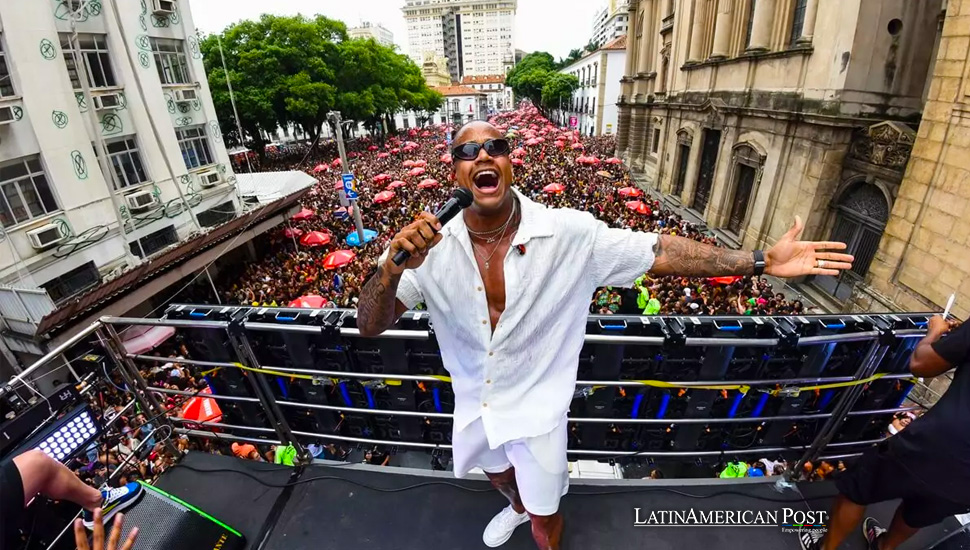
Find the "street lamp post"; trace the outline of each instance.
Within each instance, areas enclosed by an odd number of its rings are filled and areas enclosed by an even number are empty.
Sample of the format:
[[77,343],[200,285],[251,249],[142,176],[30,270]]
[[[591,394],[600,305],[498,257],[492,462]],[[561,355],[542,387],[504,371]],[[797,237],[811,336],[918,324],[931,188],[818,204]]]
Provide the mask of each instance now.
[[[328,119],[334,124],[335,130],[335,139],[337,143],[342,169],[342,175],[353,175],[350,169],[345,149],[342,126],[344,122],[339,111],[331,111],[328,115]],[[351,197],[347,196],[348,200],[353,213],[354,220],[358,235],[360,246],[363,247],[365,243],[364,233],[359,205],[356,197]],[[345,193],[342,188],[340,193]]]

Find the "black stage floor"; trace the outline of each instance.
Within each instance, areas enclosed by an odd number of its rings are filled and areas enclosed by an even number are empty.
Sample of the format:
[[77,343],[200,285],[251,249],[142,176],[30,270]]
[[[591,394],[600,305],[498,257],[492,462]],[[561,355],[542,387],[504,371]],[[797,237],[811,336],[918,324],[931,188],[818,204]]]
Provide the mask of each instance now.
[[[288,482],[292,469],[202,453],[189,453],[180,464],[161,477],[157,485],[245,534],[249,548],[292,550],[363,548],[371,550],[484,549],[480,534],[492,516],[506,503],[485,481],[453,479],[450,473],[354,464],[309,466],[298,483],[289,489],[267,487],[252,477],[277,486]],[[835,489],[828,483],[807,484],[798,491],[776,492],[771,482],[751,480],[702,480],[622,480],[622,486],[611,480],[574,480],[561,506],[566,518],[563,550],[619,548],[660,550],[693,549],[798,550],[797,536],[775,527],[745,528],[674,528],[634,527],[635,508],[640,508],[642,518],[651,510],[782,510],[785,506],[797,510],[828,510]],[[945,527],[937,526],[919,534],[899,550],[921,550],[944,535]],[[534,550],[528,525],[523,525],[502,548],[514,550]],[[895,506],[889,504],[870,508],[870,513],[888,524]],[[844,550],[863,550],[861,535],[842,546]],[[787,503],[762,500],[753,497],[792,501]],[[709,498],[696,498],[672,492],[676,491]],[[463,490],[440,482],[455,484],[474,491]],[[952,545],[945,550],[955,550],[964,546]],[[728,491],[734,494],[709,495]]]

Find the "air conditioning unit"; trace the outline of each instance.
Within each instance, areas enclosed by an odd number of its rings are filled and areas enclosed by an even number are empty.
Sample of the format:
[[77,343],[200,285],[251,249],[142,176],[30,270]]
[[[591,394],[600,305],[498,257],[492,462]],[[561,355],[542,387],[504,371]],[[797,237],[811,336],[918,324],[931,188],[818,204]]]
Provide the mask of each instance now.
[[175,12],[176,6],[175,0],[152,0],[152,10],[155,15],[160,15],[164,16],[171,15]]
[[31,244],[36,249],[44,249],[52,246],[64,240],[65,238],[58,226],[54,224],[48,224],[26,233]]
[[141,191],[143,192],[134,193],[126,196],[126,198],[128,205],[131,210],[141,210],[153,206],[158,202],[156,197],[151,191]]
[[121,108],[122,102],[120,94],[113,93],[107,94],[95,96],[93,98],[94,105],[96,110],[115,110]]
[[12,106],[0,106],[0,125],[4,125],[9,124],[17,120]]
[[193,101],[198,99],[198,92],[194,89],[188,88],[186,89],[178,89],[174,91],[174,98],[175,102],[180,103],[188,102]]
[[221,183],[222,179],[220,175],[217,171],[207,171],[209,172],[200,173],[198,176],[200,183],[203,188],[207,188],[215,186]]

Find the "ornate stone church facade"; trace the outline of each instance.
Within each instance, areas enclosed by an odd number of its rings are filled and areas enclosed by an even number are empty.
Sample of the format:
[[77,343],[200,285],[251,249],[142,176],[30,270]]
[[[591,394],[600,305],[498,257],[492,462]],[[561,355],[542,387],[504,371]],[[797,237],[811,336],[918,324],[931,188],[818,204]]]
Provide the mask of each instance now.
[[854,290],[864,283],[895,205],[929,89],[929,81],[940,46],[945,1],[871,0],[638,0],[630,2],[626,66],[619,100],[618,149],[632,170],[669,202],[693,212],[728,246],[769,247],[786,231],[797,214],[805,221],[805,238],[846,241],[857,258],[853,271],[838,278],[819,277],[801,282],[824,295],[829,309],[849,309]]

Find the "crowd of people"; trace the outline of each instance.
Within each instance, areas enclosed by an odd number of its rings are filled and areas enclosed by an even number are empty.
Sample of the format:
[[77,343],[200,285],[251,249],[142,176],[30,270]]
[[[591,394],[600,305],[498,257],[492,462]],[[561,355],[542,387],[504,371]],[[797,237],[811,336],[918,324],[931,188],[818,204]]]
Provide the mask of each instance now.
[[[325,297],[332,307],[354,307],[361,289],[393,235],[424,210],[434,212],[447,200],[453,189],[448,136],[456,129],[446,124],[402,131],[380,144],[363,135],[347,144],[350,170],[357,176],[363,226],[377,232],[377,238],[360,249],[345,245],[345,238],[355,230],[352,217],[340,210],[339,190],[341,167],[333,141],[311,148],[298,145],[275,151],[254,165],[261,170],[303,170],[319,179],[302,204],[314,214],[303,220],[292,220],[257,244],[264,256],[240,270],[228,270],[219,282],[224,303],[284,306],[305,294]],[[555,207],[572,208],[588,212],[612,226],[679,235],[716,245],[717,240],[657,201],[644,197],[627,168],[615,158],[615,136],[587,137],[553,126],[531,106],[498,115],[489,120],[507,133],[513,147],[515,187],[534,200]],[[602,289],[591,298],[590,313],[613,314],[704,314],[775,315],[807,312],[803,303],[776,292],[765,278],[692,279],[675,277],[655,278],[645,276],[634,289]],[[322,266],[325,255],[339,249],[352,249],[357,257],[347,265],[329,271]],[[304,246],[297,236],[312,231],[326,232],[332,239],[326,246]],[[374,200],[385,190],[395,194],[388,202]],[[236,168],[246,170],[244,158]],[[562,185],[551,191],[550,184]]]

